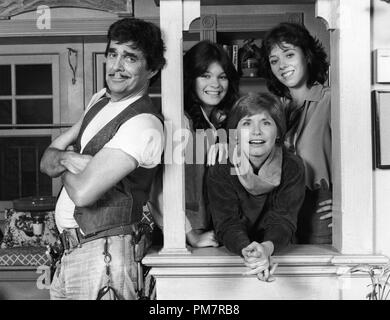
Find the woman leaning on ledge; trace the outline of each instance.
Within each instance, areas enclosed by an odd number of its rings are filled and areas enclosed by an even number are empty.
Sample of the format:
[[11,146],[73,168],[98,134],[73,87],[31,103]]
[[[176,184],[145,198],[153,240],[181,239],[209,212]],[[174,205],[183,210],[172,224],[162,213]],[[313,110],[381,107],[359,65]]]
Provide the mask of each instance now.
[[304,26],[293,23],[281,23],[267,33],[263,40],[261,50],[261,58],[262,76],[266,78],[268,89],[281,98],[284,103],[287,121],[287,129],[285,144],[289,150],[300,156],[304,160],[306,181],[306,193],[304,202],[298,216],[297,243],[332,244],[332,238],[331,220],[332,214],[331,137],[330,101],[331,101],[330,89],[324,85],[328,77],[328,67],[327,56],[321,43],[311,35]]
[[287,151],[283,145],[283,140],[286,128],[284,114],[278,99],[267,93],[259,94],[251,93],[240,98],[233,107],[228,117],[227,129],[235,129],[234,140],[230,142],[229,149],[231,153],[227,164],[218,163],[208,169],[207,180],[208,209],[211,214],[217,238],[228,250],[244,257],[245,265],[253,269],[247,274],[256,274],[259,279],[267,281],[274,270],[270,263],[270,256],[290,243],[296,230],[297,216],[305,195],[304,167],[301,158]]

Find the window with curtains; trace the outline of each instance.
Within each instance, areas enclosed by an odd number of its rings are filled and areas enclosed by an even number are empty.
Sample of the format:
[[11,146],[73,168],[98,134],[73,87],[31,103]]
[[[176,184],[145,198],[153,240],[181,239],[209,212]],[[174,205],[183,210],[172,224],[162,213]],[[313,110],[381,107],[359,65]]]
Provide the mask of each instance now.
[[59,60],[57,55],[0,55],[0,209],[9,206],[11,201],[20,197],[46,195],[52,195],[52,179],[40,172],[39,163],[44,151],[58,131],[57,126],[59,122]]

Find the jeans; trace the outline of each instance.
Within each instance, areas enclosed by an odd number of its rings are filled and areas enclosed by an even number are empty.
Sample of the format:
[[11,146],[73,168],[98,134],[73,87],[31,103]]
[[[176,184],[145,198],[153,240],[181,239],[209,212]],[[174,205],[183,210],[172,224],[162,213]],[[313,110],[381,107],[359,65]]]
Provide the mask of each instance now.
[[[58,267],[54,275],[50,290],[50,298],[54,300],[62,299],[81,300],[96,300],[99,290],[107,284],[106,266],[103,253],[106,238],[101,238],[83,244],[79,247],[72,249],[68,254],[64,254]],[[112,258],[110,265],[110,285],[113,287],[120,299],[135,300],[137,296],[135,290],[137,275],[137,270],[131,243],[131,235],[119,235],[117,236],[108,237],[108,251]],[[112,295],[106,294],[103,299],[113,299]]]

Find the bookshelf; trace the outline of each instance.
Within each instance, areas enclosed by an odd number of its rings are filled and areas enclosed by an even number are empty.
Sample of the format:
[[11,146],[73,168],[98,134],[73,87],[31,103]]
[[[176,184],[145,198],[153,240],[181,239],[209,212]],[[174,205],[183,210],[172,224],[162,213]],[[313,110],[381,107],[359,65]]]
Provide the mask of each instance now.
[[252,39],[251,45],[260,48],[262,39],[267,31],[281,22],[294,22],[303,24],[303,18],[304,14],[301,12],[286,12],[278,14],[244,14],[230,15],[202,14],[199,20],[193,23],[192,27],[199,30],[200,36],[200,40],[209,40],[223,45],[229,53],[241,76],[240,87],[240,93],[244,94],[250,91],[267,91],[265,80],[261,76],[258,70],[251,69],[243,72],[240,65],[240,50],[249,39]]

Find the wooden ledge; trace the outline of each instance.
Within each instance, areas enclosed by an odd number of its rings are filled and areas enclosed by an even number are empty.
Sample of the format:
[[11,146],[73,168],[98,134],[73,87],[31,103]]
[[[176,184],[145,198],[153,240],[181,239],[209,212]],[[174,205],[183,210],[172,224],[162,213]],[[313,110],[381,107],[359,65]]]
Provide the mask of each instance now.
[[[159,248],[154,248],[147,254],[143,260],[144,264],[154,269],[150,272],[155,276],[165,277],[178,276],[206,276],[210,277],[221,276],[242,276],[248,269],[244,266],[242,258],[229,252],[224,246],[219,248],[209,248],[191,249],[192,253],[188,255],[166,255],[159,253]],[[279,264],[274,275],[315,275],[319,276],[328,275],[343,275],[349,273],[350,267],[359,264],[385,264],[390,261],[386,256],[378,255],[349,255],[341,254],[329,245],[293,245],[271,258],[274,262]]]

